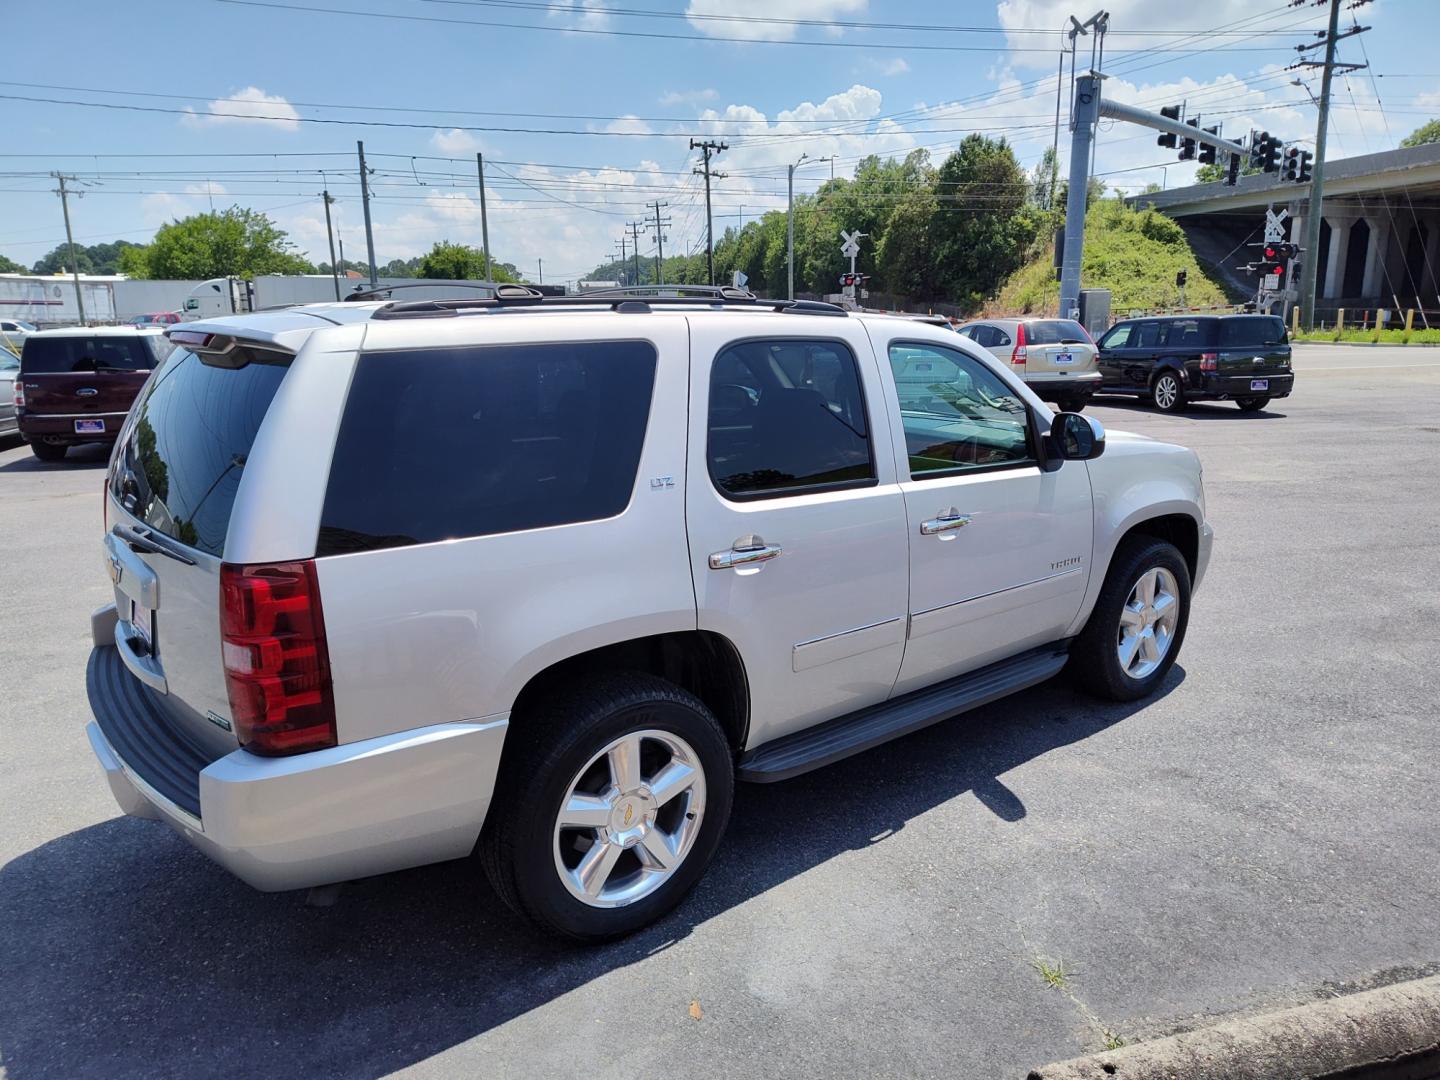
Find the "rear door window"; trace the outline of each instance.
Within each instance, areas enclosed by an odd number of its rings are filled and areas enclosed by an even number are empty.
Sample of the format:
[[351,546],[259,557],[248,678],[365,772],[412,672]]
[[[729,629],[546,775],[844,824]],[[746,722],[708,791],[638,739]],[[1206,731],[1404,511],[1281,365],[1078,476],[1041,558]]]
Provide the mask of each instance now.
[[1161,323],[1162,332],[1160,344],[1167,348],[1178,349],[1198,349],[1210,344],[1210,325],[1208,320],[1190,319],[1177,319]]
[[322,516],[316,553],[323,556],[547,527],[612,517],[623,511],[632,496],[648,419],[657,360],[654,346],[641,340],[494,346],[366,353],[360,356],[340,426]]
[[1287,343],[1287,337],[1283,320],[1273,316],[1242,316],[1220,320],[1220,330],[1219,347],[1224,349],[1245,348],[1259,348]]
[[775,497],[805,489],[826,489],[874,484],[876,475],[865,406],[855,358],[847,344],[828,340],[762,340],[736,343],[719,353],[711,368],[707,446],[710,474],[717,488],[729,498]]
[[1138,333],[1132,336],[1131,343],[1132,347],[1145,348],[1159,347],[1161,335],[1161,324],[1154,321],[1147,321],[1139,324]]
[[25,341],[22,358],[25,374],[51,374],[105,371],[138,371],[153,369],[170,352],[170,344],[161,336],[77,336],[31,337]]
[[221,556],[240,479],[259,427],[287,371],[291,356],[254,350],[253,361],[240,368],[211,367],[187,350],[176,350],[153,377],[135,406],[133,422],[120,450],[110,487],[120,504],[153,529],[210,555]]
[[1055,320],[1035,320],[1025,324],[1026,345],[1077,344],[1084,344],[1088,342],[1088,337],[1079,323],[1072,320]]

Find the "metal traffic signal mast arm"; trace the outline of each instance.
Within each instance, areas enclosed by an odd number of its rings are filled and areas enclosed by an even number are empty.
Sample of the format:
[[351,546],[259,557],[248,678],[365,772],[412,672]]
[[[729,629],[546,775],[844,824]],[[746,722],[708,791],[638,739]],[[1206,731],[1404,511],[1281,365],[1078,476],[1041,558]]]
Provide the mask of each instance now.
[[1092,72],[1077,79],[1076,84],[1060,295],[1060,318],[1078,318],[1084,225],[1092,148],[1096,124],[1101,116],[1138,124],[1200,143],[1204,143],[1243,157],[1249,151],[1239,143],[1224,139],[1196,126],[1101,97],[1099,73]]

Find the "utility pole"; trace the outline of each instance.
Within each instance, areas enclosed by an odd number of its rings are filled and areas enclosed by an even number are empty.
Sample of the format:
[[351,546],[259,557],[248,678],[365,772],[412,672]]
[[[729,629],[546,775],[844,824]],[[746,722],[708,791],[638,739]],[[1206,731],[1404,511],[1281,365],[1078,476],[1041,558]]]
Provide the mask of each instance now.
[[[623,281],[625,274],[625,262],[628,256],[627,238],[622,230],[622,235],[620,243],[620,255],[619,259],[620,267],[619,273],[621,285],[627,284]],[[633,283],[638,285],[638,282]]]
[[334,231],[333,231],[330,207],[334,200],[326,189],[322,193],[325,211],[330,259],[332,267],[332,277],[334,286],[335,300],[340,301],[339,269],[336,263]]
[[787,299],[794,300],[794,207],[793,180],[795,169],[808,158],[803,152],[799,159],[788,166],[787,181]]
[[644,221],[632,221],[625,224],[631,229],[632,243],[632,254],[634,265],[635,285],[641,284],[641,277],[638,236],[638,232]]
[[1303,250],[1300,294],[1302,326],[1307,330],[1313,329],[1320,239],[1320,227],[1323,214],[1323,191],[1326,145],[1332,78],[1337,65],[1348,71],[1365,66],[1352,64],[1336,65],[1336,46],[1340,39],[1363,31],[1358,27],[1343,35],[1337,34],[1340,0],[1330,0],[1328,27],[1324,41],[1325,57],[1323,64],[1313,61],[1301,61],[1298,66],[1323,68],[1321,91],[1319,102],[1312,178],[1305,220],[1305,241]]
[[477,168],[479,183],[479,191],[482,231],[482,244],[484,252],[486,281],[493,281],[492,273],[491,258],[488,241],[488,225],[483,160],[483,155],[477,152]]
[[538,279],[537,284],[543,284],[543,258],[537,258],[538,272]]
[[[707,239],[707,271],[709,283],[712,287],[715,283],[713,253],[713,222],[711,196],[711,184],[712,174],[710,166],[712,152],[717,155],[728,148],[727,144],[710,140],[698,142],[692,138],[690,142],[690,150],[701,149],[703,153],[703,169],[697,169],[692,172],[704,175],[706,191]],[[722,178],[724,174],[713,174]]]
[[88,326],[84,306],[77,256],[68,209],[68,192],[65,182],[76,179],[57,172],[51,173],[59,182],[58,193],[62,201],[62,209],[67,235],[67,242],[72,273],[79,319],[82,326]]
[[657,251],[656,260],[655,283],[658,285],[663,283],[663,228],[671,223],[669,218],[662,220],[661,213],[662,207],[668,207],[668,202],[661,202],[657,200],[653,205],[655,213],[654,226],[656,234]]
[[367,171],[364,152],[363,141],[357,141],[364,216],[369,264],[369,279],[372,290],[377,286],[376,265]]

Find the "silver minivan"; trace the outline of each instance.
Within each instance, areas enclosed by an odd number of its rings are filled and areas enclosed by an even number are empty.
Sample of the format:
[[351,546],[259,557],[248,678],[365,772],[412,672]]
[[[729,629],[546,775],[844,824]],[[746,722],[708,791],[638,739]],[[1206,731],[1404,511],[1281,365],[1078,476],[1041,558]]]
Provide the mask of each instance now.
[[1043,400],[1057,404],[1062,411],[1080,411],[1100,386],[1101,378],[1097,363],[1098,349],[1081,324],[1073,320],[1052,318],[1027,318],[1023,319],[990,319],[968,322],[956,330],[1011,365],[1012,369]]

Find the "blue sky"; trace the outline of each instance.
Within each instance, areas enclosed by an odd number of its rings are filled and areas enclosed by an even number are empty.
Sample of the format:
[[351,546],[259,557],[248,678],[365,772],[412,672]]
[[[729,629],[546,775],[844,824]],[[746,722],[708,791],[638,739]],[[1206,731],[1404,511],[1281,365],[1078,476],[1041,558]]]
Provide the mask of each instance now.
[[[76,176],[85,195],[71,205],[77,241],[146,240],[160,223],[212,206],[242,203],[268,212],[316,262],[326,258],[323,186],[339,199],[335,207],[348,258],[364,258],[355,140],[363,138],[373,168],[376,251],[379,261],[423,253],[437,239],[479,243],[474,152],[486,153],[492,253],[548,281],[576,279],[616,249],[627,222],[653,215],[645,204],[659,199],[673,224],[666,229],[667,251],[693,249],[704,244],[703,189],[691,172],[690,136],[718,138],[731,144],[716,161],[716,230],[785,204],[785,165],[806,153],[812,159],[834,156],[843,175],[866,153],[901,154],[926,145],[938,160],[971,130],[1007,135],[1025,165],[1034,165],[1053,136],[1059,27],[1072,12],[1085,20],[1095,8],[1066,0],[84,0],[65,6],[62,27],[54,5],[16,5],[6,15],[0,252],[28,265],[65,237],[54,182],[43,174],[57,168]],[[1188,98],[1205,123],[1220,121],[1236,137],[1263,126],[1287,139],[1313,139],[1315,118],[1305,90],[1284,69],[1323,24],[1323,8],[1283,0],[1111,0],[1107,93],[1151,108]],[[1436,0],[1377,0],[1353,12],[1373,29],[1342,46],[1343,59],[1374,64],[1371,72],[1339,78],[1329,154],[1333,158],[1387,148],[1440,110],[1440,66],[1427,46],[1440,30]],[[1096,163],[1110,184],[1185,183],[1194,168],[1155,146],[1153,133],[1103,124]],[[831,163],[809,161],[796,173],[800,191],[830,176]],[[642,254],[653,254],[654,232],[640,234]]]

